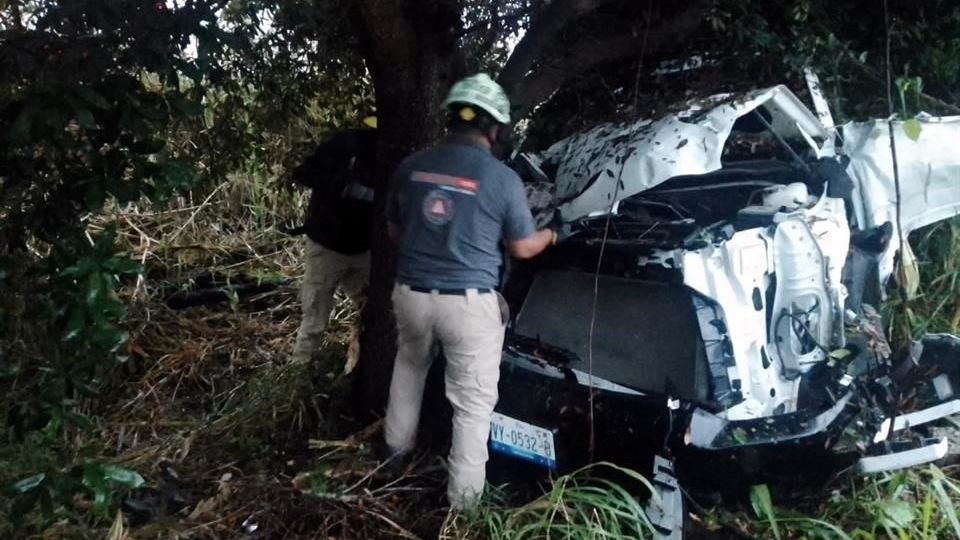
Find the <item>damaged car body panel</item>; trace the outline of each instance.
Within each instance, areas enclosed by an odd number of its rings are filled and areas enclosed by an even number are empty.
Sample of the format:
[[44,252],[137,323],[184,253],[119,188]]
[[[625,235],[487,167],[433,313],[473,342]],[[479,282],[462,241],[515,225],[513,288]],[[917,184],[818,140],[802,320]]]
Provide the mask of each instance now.
[[[900,202],[902,234],[904,238],[914,230],[955,215],[960,211],[960,154],[957,149],[960,138],[960,117],[935,117],[920,115],[909,122],[878,120],[845,124],[842,128],[844,143],[844,153],[849,159],[848,171],[856,186],[852,210],[860,227],[865,229],[889,223],[897,227],[896,211],[897,191],[891,151],[891,130],[895,138],[898,174],[900,182]],[[893,273],[895,253],[901,249],[895,233],[893,241],[884,252],[881,260],[879,277],[882,282]],[[910,124],[919,130],[914,137],[907,133]],[[912,261],[909,251],[909,245],[905,245],[906,260]]]
[[[885,164],[891,153],[876,125],[843,125],[843,144],[836,130],[828,129],[783,86],[739,96],[723,95],[692,104],[659,120],[625,125],[607,124],[557,143],[539,156],[523,156],[516,168],[529,181],[530,206],[543,217],[557,209],[578,233],[540,258],[511,270],[503,292],[513,308],[502,363],[495,452],[564,471],[601,458],[645,469],[669,456],[681,484],[731,490],[730,476],[750,482],[825,479],[848,466],[864,472],[894,469],[942,458],[949,443],[930,428],[939,419],[960,411],[960,338],[927,335],[906,353],[891,354],[863,282],[888,278],[897,246],[892,241],[892,174]],[[901,188],[904,232],[953,215],[960,206],[960,190],[946,180],[957,175],[960,156],[940,156],[947,141],[923,151],[913,141],[902,150]],[[960,142],[956,119],[927,119],[920,136]],[[536,428],[536,438],[524,432],[516,421]],[[936,204],[920,204],[924,197],[941,194]],[[527,447],[510,443],[529,435]]]
[[674,177],[706,174],[720,169],[723,148],[737,120],[762,107],[767,114],[772,127],[785,132],[800,131],[815,145],[811,137],[828,138],[829,134],[793,93],[782,85],[743,96],[724,94],[691,104],[680,111],[655,121],[646,120],[632,124],[605,124],[554,144],[541,156],[544,161],[555,161],[557,165],[555,198],[566,202],[559,208],[565,220],[572,220],[609,208],[615,199],[622,199],[652,188]]

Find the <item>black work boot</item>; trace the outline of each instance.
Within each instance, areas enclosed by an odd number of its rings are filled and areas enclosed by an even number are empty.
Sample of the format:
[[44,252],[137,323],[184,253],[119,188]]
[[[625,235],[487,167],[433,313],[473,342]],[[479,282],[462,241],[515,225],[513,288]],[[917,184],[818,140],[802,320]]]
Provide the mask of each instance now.
[[407,460],[407,456],[408,452],[399,451],[391,448],[382,440],[375,445],[375,454],[379,464],[379,468],[385,473],[390,476],[399,476],[404,470]]

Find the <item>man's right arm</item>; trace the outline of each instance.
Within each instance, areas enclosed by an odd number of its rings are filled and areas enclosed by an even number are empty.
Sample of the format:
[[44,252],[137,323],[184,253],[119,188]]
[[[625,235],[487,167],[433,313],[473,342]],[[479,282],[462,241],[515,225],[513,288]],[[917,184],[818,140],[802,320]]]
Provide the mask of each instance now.
[[555,231],[545,228],[536,231],[528,237],[517,240],[507,241],[507,251],[513,257],[519,259],[527,259],[532,258],[539,254],[551,245],[555,244]]

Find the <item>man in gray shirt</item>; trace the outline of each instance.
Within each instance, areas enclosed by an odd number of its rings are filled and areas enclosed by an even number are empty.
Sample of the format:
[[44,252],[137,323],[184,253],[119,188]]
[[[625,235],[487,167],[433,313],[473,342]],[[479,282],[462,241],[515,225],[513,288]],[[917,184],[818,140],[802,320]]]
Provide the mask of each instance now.
[[398,350],[393,373],[385,429],[385,443],[390,454],[403,454],[413,448],[421,407],[425,380],[432,361],[431,348],[438,341],[446,358],[445,389],[454,410],[452,444],[449,456],[448,498],[453,508],[463,508],[475,501],[483,491],[491,415],[498,398],[499,367],[506,323],[505,304],[496,289],[502,260],[501,242],[513,258],[532,258],[557,241],[557,233],[549,228],[536,231],[519,176],[489,153],[503,125],[510,123],[508,98],[502,88],[485,74],[478,74],[455,83],[443,104],[449,113],[448,136],[438,146],[413,154],[401,163],[393,177],[387,213],[389,235],[398,243],[397,283],[392,298],[398,326]]

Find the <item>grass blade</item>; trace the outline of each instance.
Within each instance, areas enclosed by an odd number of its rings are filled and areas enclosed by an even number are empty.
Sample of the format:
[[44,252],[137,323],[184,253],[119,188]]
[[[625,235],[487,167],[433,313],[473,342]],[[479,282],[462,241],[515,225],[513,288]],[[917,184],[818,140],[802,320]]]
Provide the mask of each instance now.
[[751,504],[757,516],[762,519],[767,519],[775,536],[776,540],[781,540],[781,536],[768,486],[765,484],[751,486],[750,498]]

